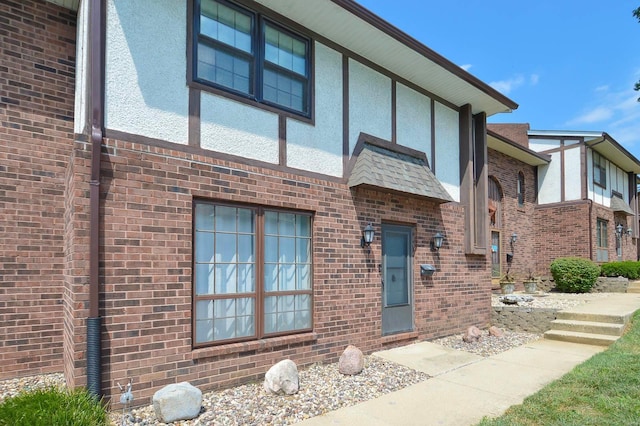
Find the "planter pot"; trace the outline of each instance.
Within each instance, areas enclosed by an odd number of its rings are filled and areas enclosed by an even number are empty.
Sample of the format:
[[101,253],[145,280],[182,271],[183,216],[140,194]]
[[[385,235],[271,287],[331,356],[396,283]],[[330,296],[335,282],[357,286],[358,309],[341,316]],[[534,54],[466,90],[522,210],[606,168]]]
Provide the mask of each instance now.
[[532,294],[537,292],[537,281],[524,281],[524,286],[526,294],[527,293]]
[[502,294],[512,294],[515,290],[515,283],[511,282],[500,282],[500,285]]

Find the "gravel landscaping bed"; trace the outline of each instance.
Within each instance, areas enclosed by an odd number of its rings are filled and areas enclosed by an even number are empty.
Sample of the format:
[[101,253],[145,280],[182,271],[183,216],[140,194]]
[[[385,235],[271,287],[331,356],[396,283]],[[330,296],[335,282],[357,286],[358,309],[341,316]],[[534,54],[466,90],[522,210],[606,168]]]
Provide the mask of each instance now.
[[[338,372],[337,363],[322,365],[318,364],[299,370],[300,392],[291,396],[275,396],[263,391],[262,382],[252,383],[220,391],[205,393],[203,397],[203,412],[197,419],[173,423],[174,426],[231,425],[287,425],[340,408],[356,404],[428,379],[428,375],[374,356],[366,356],[365,368],[361,374],[354,376],[344,376]],[[540,334],[505,331],[504,337],[492,337],[484,329],[482,339],[475,343],[465,343],[462,339],[462,334],[436,339],[431,342],[450,348],[468,352],[487,357],[523,345],[540,338]],[[20,391],[49,386],[65,386],[62,373],[52,374],[0,381],[0,401],[15,395]],[[539,294],[530,302],[520,302],[521,306],[528,308],[566,309],[597,297],[606,297],[606,293],[579,295]],[[147,405],[132,410],[125,418],[125,425],[151,426],[164,425],[156,419],[152,405]],[[110,417],[113,425],[123,425],[122,407],[116,395],[113,402]],[[501,305],[498,294],[491,298],[494,306]],[[135,383],[132,394],[136,395]]]

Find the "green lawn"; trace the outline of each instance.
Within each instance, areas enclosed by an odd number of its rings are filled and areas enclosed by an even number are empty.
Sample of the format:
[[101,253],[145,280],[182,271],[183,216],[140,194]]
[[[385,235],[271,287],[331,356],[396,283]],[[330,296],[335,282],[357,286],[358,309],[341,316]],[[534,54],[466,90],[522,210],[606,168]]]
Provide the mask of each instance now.
[[625,335],[607,349],[580,365],[560,379],[550,384],[535,394],[525,399],[523,404],[511,407],[503,416],[495,419],[486,418],[479,424],[483,426],[494,425],[577,425],[640,425],[640,310],[635,315],[629,328]]

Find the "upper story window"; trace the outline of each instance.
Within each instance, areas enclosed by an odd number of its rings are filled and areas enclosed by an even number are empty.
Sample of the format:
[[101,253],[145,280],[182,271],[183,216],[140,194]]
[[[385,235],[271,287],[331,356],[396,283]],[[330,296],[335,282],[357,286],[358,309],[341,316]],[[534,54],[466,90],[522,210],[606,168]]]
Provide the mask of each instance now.
[[310,113],[310,40],[281,26],[261,15],[230,2],[222,0],[196,0],[194,33],[196,38],[194,80],[255,101],[308,117]]
[[606,159],[597,152],[593,151],[593,182],[598,185],[606,188],[607,184],[606,163]]
[[517,185],[517,194],[518,206],[522,207],[523,205],[524,207],[525,197],[525,178],[523,172],[519,172],[518,174]]

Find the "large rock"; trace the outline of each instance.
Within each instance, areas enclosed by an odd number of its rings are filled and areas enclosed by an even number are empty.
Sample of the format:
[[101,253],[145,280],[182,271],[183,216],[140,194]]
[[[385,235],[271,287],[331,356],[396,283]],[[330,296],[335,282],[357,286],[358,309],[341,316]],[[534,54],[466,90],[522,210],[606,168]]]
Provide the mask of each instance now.
[[347,375],[354,375],[359,374],[363,370],[364,366],[364,356],[361,350],[356,347],[350,344],[344,351],[340,357],[338,363],[339,373]]
[[501,329],[495,326],[491,326],[489,329],[489,334],[492,336],[500,338],[504,336],[504,331]]
[[478,327],[474,326],[470,326],[465,333],[462,338],[464,342],[470,343],[477,342],[481,339],[481,335],[482,335],[481,331]]
[[264,388],[267,392],[278,394],[283,393],[287,395],[291,395],[297,393],[299,389],[299,378],[296,364],[291,360],[287,359],[279,362],[270,368],[265,375]]
[[152,400],[156,417],[165,423],[170,423],[175,421],[192,419],[198,416],[200,412],[202,403],[202,392],[196,387],[187,382],[168,385],[156,392],[153,396]]

